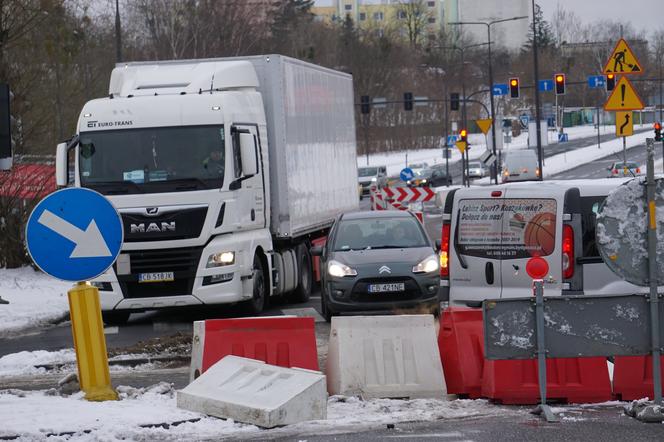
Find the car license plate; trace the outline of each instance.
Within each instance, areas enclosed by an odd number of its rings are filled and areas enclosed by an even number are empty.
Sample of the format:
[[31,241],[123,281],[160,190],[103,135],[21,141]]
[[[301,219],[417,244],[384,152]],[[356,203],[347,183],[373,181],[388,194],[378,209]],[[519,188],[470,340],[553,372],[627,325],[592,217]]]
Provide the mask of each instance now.
[[138,282],[140,283],[163,282],[174,281],[174,272],[157,272],[153,273],[140,273],[138,276]]
[[396,292],[405,291],[405,283],[384,283],[382,284],[370,284],[368,287],[368,292],[371,293]]

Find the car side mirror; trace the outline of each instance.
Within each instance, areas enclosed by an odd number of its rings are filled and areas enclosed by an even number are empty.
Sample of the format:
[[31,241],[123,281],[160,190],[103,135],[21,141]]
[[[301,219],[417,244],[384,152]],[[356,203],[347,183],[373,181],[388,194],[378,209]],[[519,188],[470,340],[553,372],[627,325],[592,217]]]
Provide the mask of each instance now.
[[442,246],[442,241],[439,239],[438,238],[435,242],[436,251],[440,251]]
[[319,257],[323,255],[323,247],[321,246],[315,246],[310,248],[310,254],[313,256],[317,256]]

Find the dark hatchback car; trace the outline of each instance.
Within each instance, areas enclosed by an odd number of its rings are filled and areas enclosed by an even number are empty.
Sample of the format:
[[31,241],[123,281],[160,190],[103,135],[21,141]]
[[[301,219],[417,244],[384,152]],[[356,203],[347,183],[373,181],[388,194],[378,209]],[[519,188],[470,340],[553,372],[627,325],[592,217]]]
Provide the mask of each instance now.
[[445,169],[440,167],[434,167],[423,170],[411,180],[407,182],[408,186],[413,187],[439,187],[448,185],[452,185],[452,177],[447,174]]
[[339,216],[332,227],[325,247],[315,247],[311,249],[313,255],[321,257],[322,278],[321,283],[322,315],[329,321],[332,316],[341,314],[422,313],[440,314],[440,304],[438,295],[440,282],[438,256],[419,221],[412,213],[403,211],[373,211],[347,213]]

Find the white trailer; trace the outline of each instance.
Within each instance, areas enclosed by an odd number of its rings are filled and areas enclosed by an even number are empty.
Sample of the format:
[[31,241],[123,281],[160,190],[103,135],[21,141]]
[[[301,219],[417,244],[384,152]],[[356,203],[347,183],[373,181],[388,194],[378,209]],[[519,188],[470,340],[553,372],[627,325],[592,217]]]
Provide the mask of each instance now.
[[268,296],[290,293],[298,300],[308,299],[312,284],[312,262],[308,249],[311,241],[324,236],[338,213],[358,209],[356,151],[352,79],[350,75],[279,55],[118,64],[112,72],[108,97],[87,102],[80,114],[77,135],[57,147],[57,184],[92,188],[107,196],[119,211],[124,222],[125,244],[115,265],[92,283],[99,287],[103,313],[107,322],[125,322],[130,312],[180,306],[245,302],[254,314],[262,310]]

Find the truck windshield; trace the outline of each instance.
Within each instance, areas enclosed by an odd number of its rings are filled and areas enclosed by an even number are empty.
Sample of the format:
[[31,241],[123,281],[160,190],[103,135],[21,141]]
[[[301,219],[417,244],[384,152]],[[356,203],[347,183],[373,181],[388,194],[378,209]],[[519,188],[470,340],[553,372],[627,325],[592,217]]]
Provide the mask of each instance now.
[[79,164],[81,185],[106,194],[166,192],[219,188],[223,185],[225,162],[224,147],[225,135],[223,126],[213,126],[163,127],[104,131],[84,132],[80,133]]

